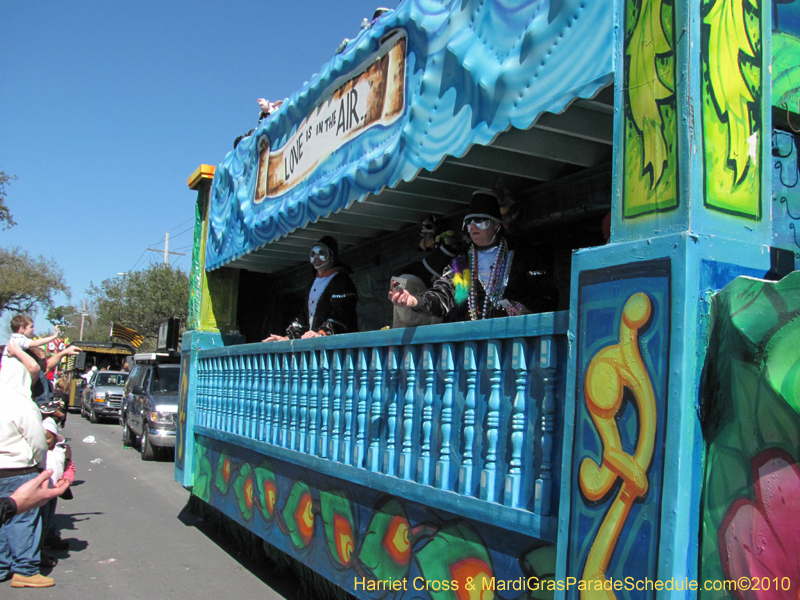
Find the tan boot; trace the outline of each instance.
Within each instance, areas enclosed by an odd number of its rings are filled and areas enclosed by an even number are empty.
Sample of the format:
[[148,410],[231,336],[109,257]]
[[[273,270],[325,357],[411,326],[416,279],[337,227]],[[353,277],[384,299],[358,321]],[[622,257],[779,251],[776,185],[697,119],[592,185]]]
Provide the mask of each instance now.
[[11,580],[11,587],[18,588],[28,587],[35,588],[42,588],[55,586],[55,582],[53,578],[44,576],[40,574],[36,574],[32,576],[23,576],[18,574],[14,574]]

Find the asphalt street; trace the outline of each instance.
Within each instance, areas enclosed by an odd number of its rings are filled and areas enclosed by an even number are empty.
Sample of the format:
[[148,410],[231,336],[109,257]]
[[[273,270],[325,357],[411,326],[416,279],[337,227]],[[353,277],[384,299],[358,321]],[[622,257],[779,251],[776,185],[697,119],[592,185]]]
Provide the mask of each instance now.
[[[271,571],[268,565],[247,563],[247,559],[239,560],[233,546],[185,509],[190,494],[173,480],[173,464],[167,461],[143,462],[137,448],[122,448],[120,425],[111,422],[92,424],[71,413],[63,433],[72,448],[77,472],[71,501],[59,500],[56,518],[62,530],[62,538],[70,542],[70,550],[48,550],[58,561],[55,567],[41,571],[55,578],[54,588],[18,590],[11,589],[8,582],[0,583],[0,598],[31,596],[74,600],[113,599],[138,600],[226,598],[296,599],[296,584]],[[96,443],[83,441],[93,435]]]

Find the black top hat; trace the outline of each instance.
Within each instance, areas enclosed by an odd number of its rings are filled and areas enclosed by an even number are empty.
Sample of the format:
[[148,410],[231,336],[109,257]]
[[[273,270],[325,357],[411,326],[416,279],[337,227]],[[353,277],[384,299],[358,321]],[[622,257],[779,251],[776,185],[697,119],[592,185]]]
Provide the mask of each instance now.
[[468,213],[464,218],[465,221],[471,218],[488,218],[498,223],[502,223],[502,218],[498,199],[494,192],[486,190],[479,190],[474,192],[470,204]]
[[338,256],[338,244],[336,240],[331,236],[324,236],[316,243],[326,247],[330,250],[334,258]]

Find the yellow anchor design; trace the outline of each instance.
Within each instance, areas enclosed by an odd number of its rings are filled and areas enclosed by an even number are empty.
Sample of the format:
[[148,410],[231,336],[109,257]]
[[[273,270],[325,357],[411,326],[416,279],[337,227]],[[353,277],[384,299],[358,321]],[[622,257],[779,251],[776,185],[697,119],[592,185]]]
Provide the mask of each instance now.
[[[581,489],[589,501],[599,501],[608,493],[618,478],[622,480],[621,488],[610,507],[600,528],[587,558],[582,577],[586,582],[606,582],[606,570],[633,502],[647,493],[649,484],[647,473],[654,452],[657,418],[654,392],[638,347],[638,330],[648,322],[652,311],[651,299],[644,293],[637,293],[630,297],[625,304],[620,325],[619,343],[599,351],[592,359],[587,369],[584,388],[586,404],[602,440],[603,446],[602,464],[598,465],[593,459],[585,458],[581,464],[579,478]],[[616,416],[622,406],[623,392],[626,387],[632,392],[637,407],[638,421],[638,437],[637,446],[632,456],[623,451]],[[581,598],[610,600],[616,597],[610,589],[594,590],[596,584],[590,583],[587,590],[581,591]]]

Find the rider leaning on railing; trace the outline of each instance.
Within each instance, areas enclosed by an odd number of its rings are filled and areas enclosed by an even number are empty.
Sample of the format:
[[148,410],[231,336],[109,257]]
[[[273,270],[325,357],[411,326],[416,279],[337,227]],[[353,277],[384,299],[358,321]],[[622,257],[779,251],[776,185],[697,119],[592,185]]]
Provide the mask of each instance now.
[[350,277],[352,270],[338,259],[338,245],[335,239],[330,236],[325,236],[311,248],[310,261],[317,275],[310,287],[300,314],[287,329],[285,336],[272,334],[262,341],[266,342],[300,338],[304,339],[358,331],[356,311],[356,306],[358,297],[356,288]]
[[546,274],[538,271],[529,271],[522,256],[510,248],[504,234],[498,197],[492,191],[476,191],[473,195],[468,213],[464,219],[464,227],[468,230],[472,243],[466,252],[456,257],[431,288],[420,294],[412,294],[406,289],[390,289],[389,298],[393,304],[440,317],[449,322],[475,320],[555,310],[557,302],[557,293]]

